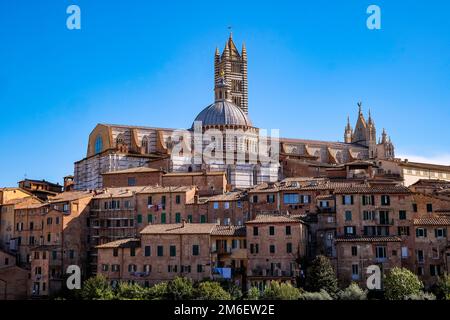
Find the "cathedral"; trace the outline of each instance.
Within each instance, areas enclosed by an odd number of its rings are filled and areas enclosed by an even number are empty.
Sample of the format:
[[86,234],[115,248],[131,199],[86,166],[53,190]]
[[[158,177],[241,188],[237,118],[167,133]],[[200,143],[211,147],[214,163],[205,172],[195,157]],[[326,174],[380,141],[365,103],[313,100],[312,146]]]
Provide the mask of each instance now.
[[[239,52],[230,34],[222,53],[217,47],[214,57],[214,102],[199,112],[191,126],[182,133],[183,137],[182,141],[173,141],[175,129],[122,125],[98,124],[90,134],[86,157],[75,163],[74,174],[75,190],[94,190],[102,187],[102,174],[135,167],[149,167],[161,169],[168,172],[180,172],[217,171],[226,172],[227,181],[231,188],[248,188],[263,182],[275,182],[290,175],[288,168],[293,162],[296,166],[308,168],[304,174],[310,176],[320,176],[320,168],[331,168],[358,160],[394,159],[394,146],[384,130],[377,143],[375,124],[370,112],[366,121],[362,111],[362,105],[358,102],[359,110],[354,131],[348,118],[343,142],[336,142],[283,138],[269,138],[268,148],[263,151],[269,155],[277,149],[279,156],[277,161],[250,161],[256,155],[261,154],[259,130],[250,119],[248,99],[247,51],[244,44]],[[196,132],[204,133],[212,130],[218,134],[223,151],[232,150],[234,155],[231,160],[225,155],[210,160],[201,155],[201,161],[194,161],[193,158],[173,153],[177,144],[184,144],[186,149],[193,150],[196,142]],[[231,138],[226,133],[232,130],[240,134]],[[238,159],[237,153],[243,154],[243,159]],[[202,148],[208,147],[202,140]]]

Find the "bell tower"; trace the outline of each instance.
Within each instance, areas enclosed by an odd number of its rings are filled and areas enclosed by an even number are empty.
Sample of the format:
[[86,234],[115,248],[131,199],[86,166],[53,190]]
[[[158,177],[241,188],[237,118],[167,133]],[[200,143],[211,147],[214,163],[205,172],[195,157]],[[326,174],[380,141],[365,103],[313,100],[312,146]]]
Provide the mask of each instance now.
[[215,89],[219,85],[223,84],[223,80],[229,86],[230,92],[230,100],[248,115],[248,89],[247,66],[247,54],[245,45],[243,44],[241,52],[236,47],[232,38],[231,32],[229,38],[226,43],[222,54],[216,49],[214,62],[215,72]]

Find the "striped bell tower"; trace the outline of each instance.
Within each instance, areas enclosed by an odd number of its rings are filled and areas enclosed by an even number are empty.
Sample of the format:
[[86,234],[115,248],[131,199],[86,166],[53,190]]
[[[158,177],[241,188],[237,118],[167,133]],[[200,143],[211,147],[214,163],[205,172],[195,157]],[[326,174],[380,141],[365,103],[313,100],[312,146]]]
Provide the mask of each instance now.
[[229,38],[221,55],[218,48],[216,48],[214,63],[215,71],[215,90],[217,85],[224,82],[229,86],[229,90],[231,93],[231,101],[248,115],[248,89],[247,66],[247,54],[245,44],[243,44],[241,53],[234,44],[231,32]]

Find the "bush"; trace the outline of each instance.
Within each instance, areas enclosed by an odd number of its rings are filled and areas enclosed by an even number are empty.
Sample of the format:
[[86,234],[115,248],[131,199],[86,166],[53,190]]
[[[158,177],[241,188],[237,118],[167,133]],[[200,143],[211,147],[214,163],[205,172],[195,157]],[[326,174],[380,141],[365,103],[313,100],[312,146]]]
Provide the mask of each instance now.
[[430,293],[421,292],[417,294],[412,294],[404,297],[404,300],[436,300],[436,296],[434,294]]
[[449,300],[450,300],[450,275],[446,274],[441,277],[440,276],[435,286],[435,290],[434,291],[438,299]]
[[276,281],[271,281],[269,285],[265,289],[263,293],[263,299],[274,300],[298,300],[300,297],[300,290],[294,287],[288,283],[280,283]]
[[109,300],[114,299],[114,294],[113,290],[105,276],[100,275],[96,275],[98,276],[87,279],[83,284],[80,294],[81,298],[85,300]]
[[343,290],[338,292],[337,296],[339,300],[366,300],[368,291],[366,290],[362,290],[359,286],[359,285],[355,283],[351,283],[348,287]]
[[300,299],[301,300],[333,300],[332,296],[326,291],[322,289],[321,291],[317,292],[305,292],[301,294]]
[[147,290],[146,295],[146,299],[149,300],[161,300],[165,299],[168,295],[168,283],[166,282],[161,282],[154,285]]
[[246,300],[259,300],[261,295],[261,294],[258,288],[254,287],[251,287],[248,291],[247,293]]
[[231,300],[231,295],[226,291],[222,288],[218,282],[207,281],[205,282],[200,283],[195,293],[196,297],[201,300]]
[[338,281],[336,277],[334,269],[327,257],[319,255],[313,261],[311,266],[308,271],[306,280],[306,284],[307,290],[314,292],[318,292],[324,290],[331,294],[335,294],[338,289]]
[[404,268],[394,267],[389,273],[386,277],[384,285],[385,289],[385,298],[391,300],[403,300],[406,296],[418,295],[422,292],[423,286],[422,282],[418,278],[417,276],[410,271]]
[[115,298],[121,300],[143,300],[146,298],[148,289],[146,289],[143,287],[137,284],[130,284],[126,282],[120,282],[115,291]]
[[194,288],[191,280],[186,278],[181,277],[177,277],[168,283],[167,288],[166,298],[170,300],[188,300],[194,298]]

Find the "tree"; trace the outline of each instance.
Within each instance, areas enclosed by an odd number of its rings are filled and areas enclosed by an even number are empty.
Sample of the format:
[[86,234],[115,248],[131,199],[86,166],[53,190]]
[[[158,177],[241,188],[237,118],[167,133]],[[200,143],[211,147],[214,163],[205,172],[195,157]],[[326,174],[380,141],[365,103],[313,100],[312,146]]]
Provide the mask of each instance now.
[[295,288],[289,283],[280,283],[276,281],[271,281],[269,285],[265,289],[263,293],[263,299],[274,300],[298,300],[301,294],[299,289]]
[[319,255],[313,261],[308,271],[306,281],[308,291],[318,292],[323,289],[324,290],[331,294],[337,293],[338,287],[338,281],[336,277],[335,272],[332,265],[327,257]]
[[386,276],[384,284],[385,292],[385,298],[391,300],[401,300],[405,299],[405,297],[413,295],[419,295],[422,291],[423,287],[423,283],[419,280],[417,276],[407,269],[403,268],[396,267],[391,269],[388,275]]
[[436,296],[434,294],[426,292],[421,291],[419,294],[412,294],[404,297],[404,300],[436,300]]
[[205,281],[205,282],[200,283],[195,293],[195,295],[198,299],[203,300],[231,300],[231,294],[226,291],[222,288],[218,282],[209,281]]
[[137,284],[130,284],[126,282],[120,282],[118,286],[115,291],[115,298],[121,300],[143,300],[146,298],[148,289],[146,289],[141,286]]
[[256,287],[252,287],[248,290],[246,300],[259,300],[261,294],[258,288]]
[[194,288],[191,280],[183,277],[176,277],[176,278],[169,282],[167,286],[167,291],[166,298],[170,300],[188,300],[193,298],[194,296]]
[[318,292],[305,292],[301,294],[300,299],[301,300],[333,300],[332,296],[326,291],[322,289]]
[[338,299],[343,300],[366,300],[367,298],[367,290],[362,290],[359,286],[359,285],[355,283],[351,283],[348,287],[341,291],[339,291],[337,295]]
[[168,283],[166,282],[160,282],[149,288],[146,293],[146,299],[149,300],[161,300],[165,299],[168,295]]
[[83,284],[80,295],[82,299],[87,300],[109,300],[114,299],[114,293],[112,288],[105,277],[101,275],[96,275],[98,276],[87,279]]
[[439,277],[439,278],[435,286],[434,291],[438,299],[449,300],[450,300],[450,277],[449,273]]

